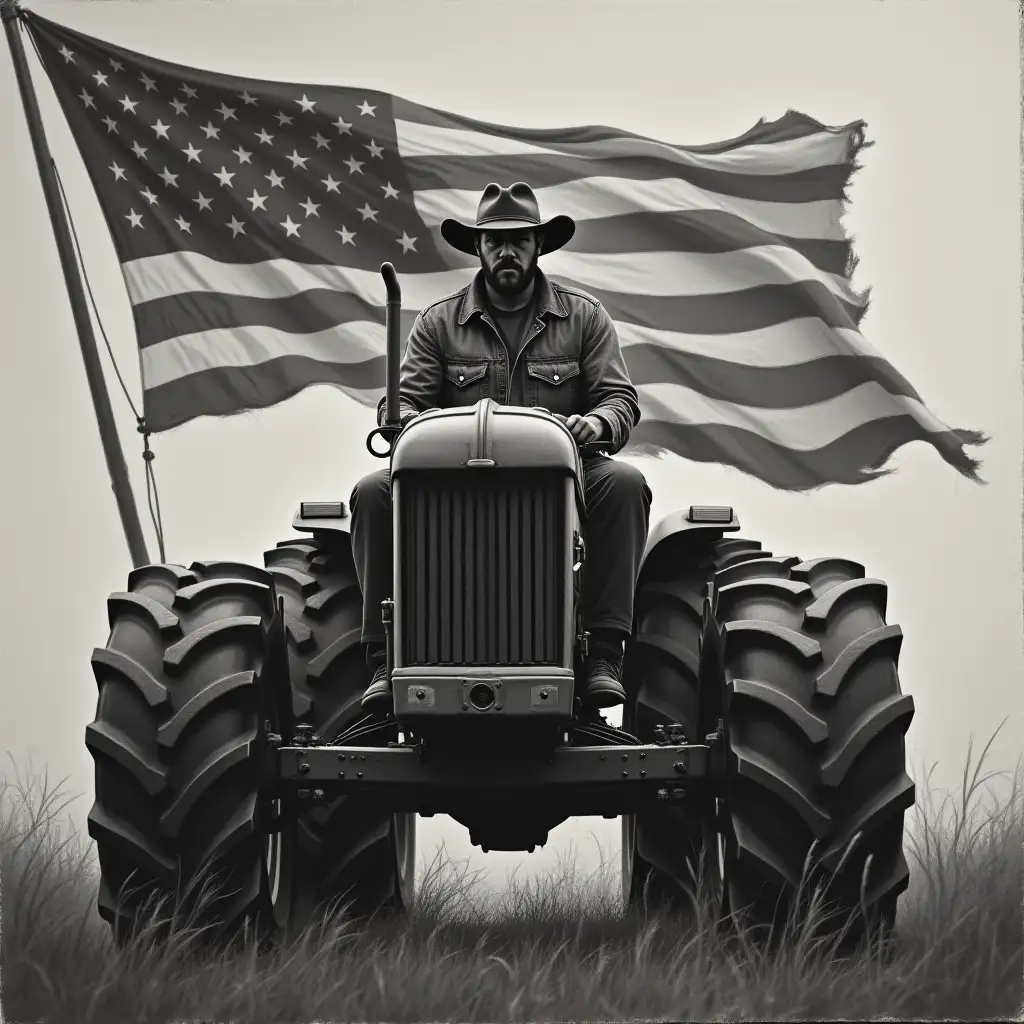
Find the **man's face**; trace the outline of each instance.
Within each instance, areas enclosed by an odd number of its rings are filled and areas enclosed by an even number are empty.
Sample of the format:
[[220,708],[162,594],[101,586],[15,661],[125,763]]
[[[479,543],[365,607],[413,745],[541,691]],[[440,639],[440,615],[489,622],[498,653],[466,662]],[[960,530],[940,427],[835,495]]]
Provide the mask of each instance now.
[[477,246],[485,279],[490,286],[499,294],[511,297],[526,290],[534,279],[541,246],[541,238],[535,230],[505,232],[481,232],[478,237]]

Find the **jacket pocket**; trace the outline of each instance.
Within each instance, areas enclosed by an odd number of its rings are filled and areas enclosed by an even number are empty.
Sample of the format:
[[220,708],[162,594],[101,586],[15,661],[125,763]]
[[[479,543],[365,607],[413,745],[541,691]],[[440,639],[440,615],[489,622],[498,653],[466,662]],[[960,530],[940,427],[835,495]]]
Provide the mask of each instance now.
[[554,413],[567,416],[583,411],[578,407],[580,403],[580,367],[578,359],[562,358],[561,359],[527,360],[528,390],[531,405],[545,408]]
[[446,407],[472,405],[487,396],[487,376],[489,363],[485,361],[453,361],[445,364],[442,392],[442,406]]

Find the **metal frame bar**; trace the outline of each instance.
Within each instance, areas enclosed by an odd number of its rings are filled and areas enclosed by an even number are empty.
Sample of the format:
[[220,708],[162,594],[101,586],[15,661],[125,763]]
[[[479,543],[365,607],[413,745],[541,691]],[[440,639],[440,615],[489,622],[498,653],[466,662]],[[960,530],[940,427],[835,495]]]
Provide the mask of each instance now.
[[566,807],[571,814],[626,813],[657,802],[682,798],[687,786],[713,777],[708,745],[696,744],[646,745],[555,748],[546,758],[502,750],[484,757],[443,755],[410,744],[384,747],[283,745],[269,750],[266,768],[272,785],[281,789],[300,788],[308,796],[360,792],[372,794],[398,809],[407,808],[435,814],[476,801],[542,802]]

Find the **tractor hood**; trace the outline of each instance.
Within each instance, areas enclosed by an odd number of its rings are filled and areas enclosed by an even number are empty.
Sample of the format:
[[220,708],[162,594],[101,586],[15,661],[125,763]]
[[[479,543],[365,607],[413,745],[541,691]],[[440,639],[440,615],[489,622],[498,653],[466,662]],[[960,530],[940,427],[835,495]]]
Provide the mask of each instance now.
[[574,439],[565,426],[545,411],[524,407],[502,406],[489,399],[484,399],[473,406],[431,410],[420,415],[405,428],[394,446],[391,462],[392,475],[412,470],[489,469],[562,469],[574,475],[582,485],[582,464]]

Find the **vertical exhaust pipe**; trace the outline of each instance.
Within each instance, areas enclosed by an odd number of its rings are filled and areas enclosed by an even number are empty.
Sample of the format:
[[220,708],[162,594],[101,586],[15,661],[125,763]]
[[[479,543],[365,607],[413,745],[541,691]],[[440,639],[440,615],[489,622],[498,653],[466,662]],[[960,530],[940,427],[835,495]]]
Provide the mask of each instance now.
[[395,268],[390,262],[384,262],[379,269],[384,281],[387,295],[386,310],[386,399],[384,425],[396,427],[400,424],[399,390],[400,386],[400,335],[401,289]]

